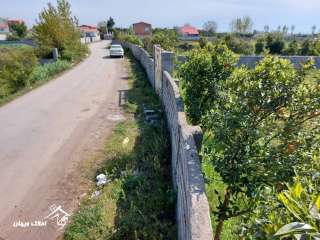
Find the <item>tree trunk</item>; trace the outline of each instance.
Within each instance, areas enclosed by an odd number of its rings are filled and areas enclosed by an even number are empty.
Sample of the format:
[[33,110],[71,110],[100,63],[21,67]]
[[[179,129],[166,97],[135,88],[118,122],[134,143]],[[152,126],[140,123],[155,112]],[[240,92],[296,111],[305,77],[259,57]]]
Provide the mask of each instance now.
[[[220,240],[224,222],[226,220],[225,217],[221,217],[219,220],[218,224],[216,228],[214,240]],[[219,209],[225,211],[226,211],[229,205],[230,195],[231,194],[230,189],[226,189],[225,196],[222,208]]]
[[220,240],[221,235],[223,227],[224,221],[225,220],[220,220],[216,228],[216,230],[214,240]]

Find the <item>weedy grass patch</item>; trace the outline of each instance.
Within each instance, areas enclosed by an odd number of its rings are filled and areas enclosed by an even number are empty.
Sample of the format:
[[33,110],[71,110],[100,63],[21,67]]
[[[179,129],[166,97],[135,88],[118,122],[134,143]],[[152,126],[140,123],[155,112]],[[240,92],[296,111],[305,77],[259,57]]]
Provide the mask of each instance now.
[[103,155],[104,162],[96,174],[104,173],[110,181],[100,189],[102,193],[96,197],[89,197],[83,200],[79,210],[74,216],[64,235],[66,240],[99,239],[149,239],[176,239],[175,214],[175,208],[176,198],[172,188],[170,158],[170,147],[166,128],[162,115],[157,126],[152,126],[145,122],[143,111],[143,105],[153,109],[161,109],[160,103],[156,95],[148,83],[146,75],[140,64],[136,62],[131,55],[128,55],[130,73],[128,97],[125,107],[128,116],[126,121],[119,123],[105,144]]

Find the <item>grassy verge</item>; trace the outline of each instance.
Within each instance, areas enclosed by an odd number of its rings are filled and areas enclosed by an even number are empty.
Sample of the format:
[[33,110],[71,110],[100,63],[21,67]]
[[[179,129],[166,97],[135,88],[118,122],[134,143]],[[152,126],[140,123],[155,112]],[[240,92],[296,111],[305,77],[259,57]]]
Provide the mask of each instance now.
[[104,186],[100,188],[101,194],[96,197],[89,196],[82,201],[79,211],[74,215],[70,224],[67,228],[64,236],[66,240],[103,239],[176,239],[175,218],[175,195],[172,189],[170,163],[170,151],[167,132],[162,117],[158,126],[153,127],[145,122],[142,109],[143,105],[156,109],[160,109],[160,104],[156,95],[149,85],[145,73],[140,65],[130,55],[128,58],[131,71],[129,80],[130,88],[128,92],[128,102],[125,107],[128,114],[127,120],[118,124],[112,135],[106,142],[103,153],[104,163],[97,173],[105,173],[111,181]]
[[[19,97],[57,77],[69,69],[81,62],[83,59],[74,62],[63,60],[59,60],[55,62],[43,65],[36,62],[32,66],[28,66],[28,58],[22,60],[19,56],[14,56],[16,57],[3,62],[5,62],[5,66],[0,69],[0,106],[1,106]],[[17,53],[25,51],[30,52],[34,55],[32,47],[26,46],[0,46],[0,51],[8,51],[13,52],[12,55],[17,55]],[[1,70],[5,70],[10,69],[11,72],[8,76],[8,71],[4,74]],[[28,67],[32,67],[32,70],[28,72]],[[18,65],[19,61],[22,64]],[[25,67],[23,64],[23,61],[25,63]]]
[[30,80],[30,84],[29,85],[24,87],[13,93],[0,98],[0,106],[1,106],[11,101],[20,96],[21,96],[34,89],[41,86],[65,71],[71,68],[72,64],[66,61],[57,61],[59,62],[52,63],[45,65],[38,65],[35,69]]

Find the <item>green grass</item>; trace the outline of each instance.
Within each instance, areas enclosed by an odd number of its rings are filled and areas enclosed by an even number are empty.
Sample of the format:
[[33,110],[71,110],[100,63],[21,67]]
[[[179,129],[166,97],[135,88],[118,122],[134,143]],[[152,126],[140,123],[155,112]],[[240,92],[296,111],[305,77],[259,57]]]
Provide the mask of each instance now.
[[28,45],[18,44],[0,44],[0,52],[2,48],[3,49],[13,49],[11,48],[20,49],[33,49],[33,47]]
[[44,81],[48,80],[49,79],[57,74],[62,72],[68,69],[72,66],[71,62],[63,60],[59,60],[56,62],[44,65],[38,65],[33,72],[31,79],[33,82]]
[[147,82],[146,75],[142,67],[129,55],[129,67],[132,71],[129,81],[130,89],[128,93],[128,103],[124,106],[127,112],[127,120],[118,124],[111,137],[107,139],[103,153],[104,162],[96,174],[106,173],[112,181],[101,188],[102,192],[100,196],[93,198],[89,197],[83,200],[79,210],[73,217],[71,223],[67,228],[64,235],[66,240],[103,239],[124,239],[128,240],[135,239],[176,239],[175,214],[175,206],[176,198],[172,188],[170,164],[170,150],[166,128],[162,116],[159,126],[153,127],[145,123],[142,108],[143,104],[156,109],[160,109],[160,104],[156,95]]

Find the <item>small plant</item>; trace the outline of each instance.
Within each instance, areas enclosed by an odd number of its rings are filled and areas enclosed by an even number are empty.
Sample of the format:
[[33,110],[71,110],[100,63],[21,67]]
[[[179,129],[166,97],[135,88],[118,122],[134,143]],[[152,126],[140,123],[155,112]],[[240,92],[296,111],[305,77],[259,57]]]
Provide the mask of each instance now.
[[39,81],[43,81],[47,80],[53,76],[71,67],[71,63],[67,61],[59,60],[59,61],[52,63],[44,65],[40,65],[35,68],[32,74],[31,79],[32,83],[38,82]]
[[[255,217],[253,218],[255,221],[250,222],[247,234],[258,240],[267,239],[275,239],[298,240],[306,239],[307,240],[317,240],[320,236],[320,183],[319,172],[314,169],[309,168],[307,172],[300,172],[303,176],[296,175],[294,183],[282,185],[285,190],[281,190],[266,188],[264,192],[264,197],[259,206],[254,212]],[[315,164],[319,164],[319,155],[315,153],[313,155],[313,160]]]

